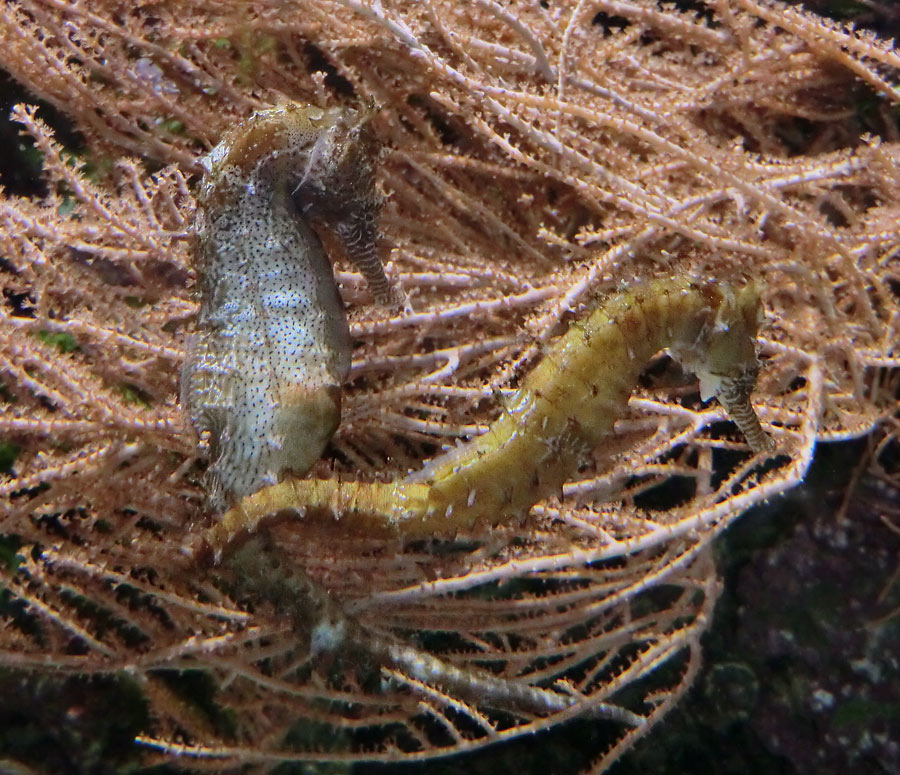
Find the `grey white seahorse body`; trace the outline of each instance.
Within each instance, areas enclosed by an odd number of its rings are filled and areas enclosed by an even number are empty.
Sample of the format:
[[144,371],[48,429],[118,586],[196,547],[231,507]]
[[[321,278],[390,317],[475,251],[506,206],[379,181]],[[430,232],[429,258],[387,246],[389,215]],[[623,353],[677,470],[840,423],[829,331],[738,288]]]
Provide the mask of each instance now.
[[[201,311],[182,376],[183,399],[196,430],[209,433],[211,502],[215,509],[277,481],[287,473],[302,474],[317,461],[340,420],[340,388],[349,370],[352,347],[345,312],[321,241],[294,199],[299,189],[305,196],[304,210],[325,211],[319,218],[327,222],[330,210],[320,206],[323,191],[335,191],[327,176],[336,174],[344,183],[347,151],[357,140],[358,125],[344,123],[343,112],[289,104],[255,114],[246,124],[229,134],[206,158],[207,172],[201,185],[196,226],[198,238],[197,267],[200,278]],[[361,211],[364,220],[377,204],[370,170],[365,171],[371,190],[360,188],[343,204],[346,211]],[[373,230],[365,250],[375,255]],[[332,224],[339,236],[340,224]]]

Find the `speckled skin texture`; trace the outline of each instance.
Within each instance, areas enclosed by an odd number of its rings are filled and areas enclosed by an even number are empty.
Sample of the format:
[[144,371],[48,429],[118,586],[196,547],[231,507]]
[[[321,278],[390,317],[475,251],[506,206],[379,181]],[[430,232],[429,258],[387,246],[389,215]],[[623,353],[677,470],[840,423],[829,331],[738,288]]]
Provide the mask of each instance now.
[[198,198],[197,235],[197,269],[200,281],[201,309],[182,375],[183,402],[196,429],[209,442],[210,503],[216,510],[289,474],[303,475],[319,458],[340,420],[340,389],[350,367],[351,343],[344,309],[336,287],[331,266],[315,228],[329,230],[348,255],[378,264],[366,274],[374,294],[390,291],[374,246],[377,199],[362,126],[357,113],[288,104],[257,113],[230,133],[204,160],[207,169]]

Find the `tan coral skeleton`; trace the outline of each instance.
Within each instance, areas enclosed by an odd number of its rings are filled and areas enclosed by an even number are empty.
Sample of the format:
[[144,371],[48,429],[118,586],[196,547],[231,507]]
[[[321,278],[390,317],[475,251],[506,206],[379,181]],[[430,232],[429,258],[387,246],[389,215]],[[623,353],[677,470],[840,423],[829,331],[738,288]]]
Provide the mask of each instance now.
[[[233,594],[269,601],[289,619],[312,660],[323,654],[350,656],[357,665],[376,662],[386,678],[393,674],[510,712],[543,715],[563,712],[578,701],[571,693],[499,677],[478,668],[463,669],[399,638],[370,631],[302,567],[282,566],[281,553],[264,532],[249,542],[234,540],[257,531],[263,521],[278,514],[324,517],[346,534],[397,535],[403,540],[478,534],[478,529],[523,517],[538,502],[559,492],[585,459],[613,430],[648,358],[665,348],[700,378],[703,397],[717,396],[740,428],[754,453],[772,449],[749,400],[758,370],[754,340],[761,312],[758,287],[744,280],[726,283],[683,276],[638,281],[631,290],[611,296],[553,343],[487,432],[398,481],[387,483],[295,478],[309,469],[338,424],[341,382],[346,374],[351,343],[334,279],[317,234],[324,233],[361,267],[377,300],[396,303],[400,295],[388,285],[375,245],[374,212],[377,204],[370,160],[360,149],[360,126],[356,115],[289,104],[255,114],[211,152],[201,192],[198,225],[201,284],[204,294],[195,345],[183,372],[185,401],[198,430],[209,430],[215,459],[211,468],[212,506],[229,499],[236,504],[203,536],[198,559],[211,550],[230,576]],[[599,702],[592,713],[628,727],[642,726],[643,717],[615,704]]]

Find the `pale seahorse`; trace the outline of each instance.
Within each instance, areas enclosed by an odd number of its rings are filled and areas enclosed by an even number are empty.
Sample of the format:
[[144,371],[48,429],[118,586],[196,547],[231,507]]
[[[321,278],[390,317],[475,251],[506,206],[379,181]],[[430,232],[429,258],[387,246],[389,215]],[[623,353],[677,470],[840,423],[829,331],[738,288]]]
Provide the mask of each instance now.
[[203,161],[206,170],[198,197],[196,268],[200,279],[201,309],[182,374],[182,401],[198,433],[208,432],[210,451],[210,502],[215,510],[280,480],[290,471],[301,476],[317,461],[340,421],[341,387],[349,370],[352,346],[345,313],[322,242],[342,250],[360,268],[378,302],[396,303],[398,295],[386,278],[376,247],[376,218],[379,202],[374,177],[374,146],[365,115],[355,110],[328,109],[289,103],[256,113],[225,136]]
[[644,282],[604,300],[585,320],[578,322],[550,346],[489,430],[466,444],[429,462],[422,470],[392,483],[368,483],[344,480],[288,479],[242,500],[205,534],[207,545],[219,556],[235,536],[254,530],[264,518],[292,512],[306,519],[339,517],[342,530],[360,530],[372,534],[389,531],[411,538],[470,531],[477,525],[492,525],[525,514],[536,502],[560,492],[590,451],[612,432],[648,359],[664,348],[699,377],[704,398],[716,395],[756,453],[773,448],[750,402],[758,368],[754,342],[761,313],[759,290],[753,282],[729,283],[683,276]]

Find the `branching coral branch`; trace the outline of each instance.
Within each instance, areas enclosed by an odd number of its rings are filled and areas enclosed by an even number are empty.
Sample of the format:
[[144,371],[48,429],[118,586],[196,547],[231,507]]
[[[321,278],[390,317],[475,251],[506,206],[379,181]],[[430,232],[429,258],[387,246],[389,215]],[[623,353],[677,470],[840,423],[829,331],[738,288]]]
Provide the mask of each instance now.
[[[140,740],[163,757],[208,757],[219,767],[299,761],[421,760],[547,729],[580,714],[602,716],[609,749],[598,772],[645,733],[688,688],[718,588],[708,546],[740,513],[802,482],[818,441],[864,436],[897,414],[896,397],[883,387],[883,371],[900,365],[897,53],[877,38],[771,2],[709,1],[703,14],[642,0],[559,3],[434,0],[256,0],[252,3],[186,2],[128,6],[103,0],[22,0],[0,6],[0,64],[20,82],[68,115],[86,139],[93,168],[62,148],[32,106],[18,106],[12,116],[42,155],[48,194],[42,199],[3,194],[0,200],[0,458],[13,460],[0,483],[0,540],[17,559],[3,576],[13,602],[1,610],[0,664],[105,673],[130,667],[142,680],[155,723]],[[236,121],[285,100],[372,109],[383,203],[379,237],[389,276],[410,296],[411,313],[375,306],[358,271],[338,257],[335,270],[355,346],[340,428],[313,476],[383,482],[401,479],[462,439],[485,433],[551,343],[598,301],[642,279],[679,274],[728,282],[747,277],[763,288],[762,368],[755,405],[780,454],[760,469],[715,406],[706,406],[661,355],[617,425],[618,438],[585,456],[572,480],[518,521],[435,541],[347,533],[328,523],[277,524],[266,531],[273,568],[252,587],[231,568],[198,567],[189,555],[197,534],[215,521],[202,488],[203,450],[182,417],[177,377],[198,307],[194,292],[194,179],[201,158]],[[191,710],[157,670],[199,668],[218,682],[216,702],[234,713],[229,730]],[[339,731],[341,751],[326,755],[317,741],[294,734],[299,719]],[[544,709],[478,699],[472,686],[501,697],[550,698]],[[361,635],[342,642],[342,625]]]

